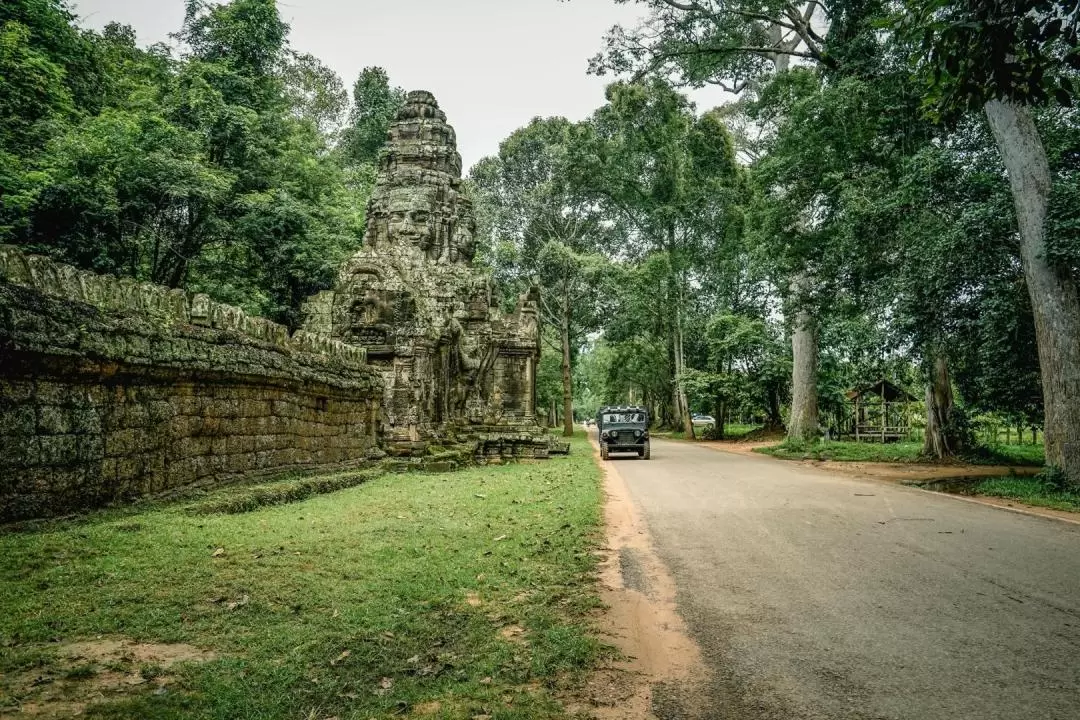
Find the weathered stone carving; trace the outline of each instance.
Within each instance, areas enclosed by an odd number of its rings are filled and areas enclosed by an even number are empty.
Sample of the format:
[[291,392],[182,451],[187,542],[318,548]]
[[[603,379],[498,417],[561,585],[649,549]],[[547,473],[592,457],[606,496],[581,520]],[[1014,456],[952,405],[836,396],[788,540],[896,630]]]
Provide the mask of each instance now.
[[378,368],[384,378],[383,434],[388,441],[412,445],[470,437],[481,440],[480,453],[547,455],[548,443],[535,421],[535,374],[539,356],[538,291],[523,296],[510,316],[495,308],[489,276],[474,268],[476,222],[471,202],[462,194],[461,165],[454,132],[430,92],[410,92],[405,106],[391,127],[374,194],[369,202],[364,247],[343,265],[335,290],[313,297],[305,309],[305,329],[365,348],[369,361]]

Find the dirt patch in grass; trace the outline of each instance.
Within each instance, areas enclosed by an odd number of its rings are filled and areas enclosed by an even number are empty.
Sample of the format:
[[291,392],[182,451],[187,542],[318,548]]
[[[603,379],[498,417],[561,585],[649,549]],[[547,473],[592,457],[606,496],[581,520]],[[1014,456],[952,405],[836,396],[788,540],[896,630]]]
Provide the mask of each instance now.
[[184,644],[142,643],[120,638],[100,638],[44,648],[43,657],[52,657],[33,668],[4,677],[3,689],[8,701],[0,709],[0,716],[14,720],[74,718],[83,715],[90,706],[139,695],[168,693],[176,678],[169,672],[179,663],[201,663],[216,659],[216,654]]
[[103,664],[126,663],[151,663],[167,670],[179,662],[204,662],[217,658],[215,653],[184,644],[142,643],[121,639],[97,639],[88,641],[70,643],[59,648],[58,654],[62,657],[71,660],[85,660]]

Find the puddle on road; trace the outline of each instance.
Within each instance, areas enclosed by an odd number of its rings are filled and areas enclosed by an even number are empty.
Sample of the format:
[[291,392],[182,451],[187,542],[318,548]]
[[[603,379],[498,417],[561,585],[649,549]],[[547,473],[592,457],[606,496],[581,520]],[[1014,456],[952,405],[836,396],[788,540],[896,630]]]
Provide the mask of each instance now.
[[1008,476],[994,476],[969,476],[938,479],[927,481],[910,481],[903,484],[931,491],[953,494],[974,496],[978,494],[976,490],[977,486],[983,482],[989,480],[1000,479]]

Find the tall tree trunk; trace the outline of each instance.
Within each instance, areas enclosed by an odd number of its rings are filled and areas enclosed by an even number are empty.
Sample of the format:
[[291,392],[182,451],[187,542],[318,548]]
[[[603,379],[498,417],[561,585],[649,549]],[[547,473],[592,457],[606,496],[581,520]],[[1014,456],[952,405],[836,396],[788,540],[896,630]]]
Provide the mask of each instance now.
[[574,435],[573,398],[573,392],[571,368],[570,323],[571,312],[569,294],[564,292],[563,301],[561,330],[562,352],[563,411],[563,434],[566,438]]
[[687,396],[680,380],[685,368],[683,344],[684,339],[681,319],[682,315],[681,308],[681,292],[677,296],[674,335],[674,346],[676,377],[675,395],[677,412],[686,437],[694,439],[694,428],[689,410]]
[[934,351],[931,358],[930,375],[926,391],[926,401],[927,421],[923,453],[934,458],[941,459],[954,456],[960,449],[958,440],[952,431],[951,418],[953,407],[953,396],[950,373],[946,355],[942,352]]
[[725,434],[726,399],[722,396],[715,397],[715,439],[720,440],[725,440]]
[[806,273],[800,273],[793,281],[792,286],[798,307],[796,311],[792,335],[793,364],[792,383],[792,404],[787,436],[790,441],[802,442],[816,440],[819,425],[817,387],[818,341],[816,324],[810,312],[803,307],[808,281]]
[[1051,186],[1051,178],[1045,150],[1028,108],[1009,102],[991,99],[984,108],[1009,177],[1020,231],[1020,255],[1034,315],[1045,411],[1044,438],[1047,465],[1060,468],[1071,482],[1080,484],[1080,296],[1076,280],[1068,269],[1054,264],[1046,256],[1045,222]]
[[768,409],[766,429],[771,430],[779,430],[783,428],[780,397],[780,389],[776,384],[771,384],[767,392]]

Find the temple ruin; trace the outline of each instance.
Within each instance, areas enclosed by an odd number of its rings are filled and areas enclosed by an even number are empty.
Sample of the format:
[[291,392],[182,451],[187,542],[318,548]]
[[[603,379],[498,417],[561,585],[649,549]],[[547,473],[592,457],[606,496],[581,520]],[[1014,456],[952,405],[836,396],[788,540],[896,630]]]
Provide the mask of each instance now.
[[552,447],[536,421],[536,370],[540,355],[537,288],[521,296],[513,313],[504,315],[494,303],[490,276],[474,267],[476,221],[471,202],[462,194],[462,163],[453,129],[430,92],[413,91],[390,129],[387,146],[381,159],[376,187],[369,204],[363,248],[343,265],[336,287],[311,299],[305,310],[305,330],[366,349],[368,362],[377,368],[384,380],[382,433],[389,446],[415,451],[433,443],[479,442],[479,454],[545,456]]

